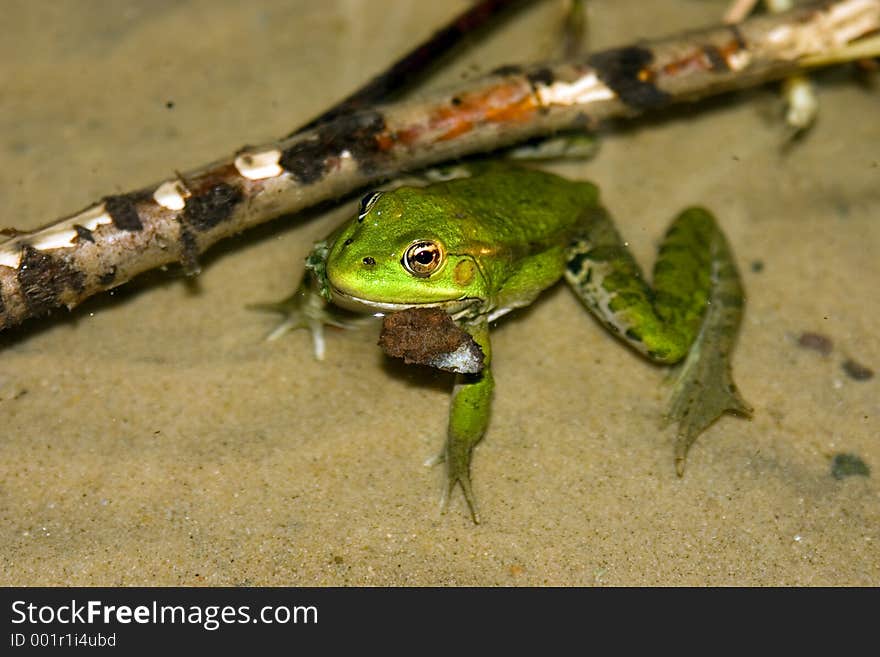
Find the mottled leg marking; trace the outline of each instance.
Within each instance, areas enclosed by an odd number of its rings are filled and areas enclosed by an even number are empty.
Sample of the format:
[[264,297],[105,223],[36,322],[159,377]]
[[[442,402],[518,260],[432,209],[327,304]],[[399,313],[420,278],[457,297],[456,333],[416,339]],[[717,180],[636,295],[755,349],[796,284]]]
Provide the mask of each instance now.
[[481,347],[484,354],[484,368],[480,375],[457,375],[451,402],[447,440],[443,455],[447,468],[447,483],[440,507],[445,511],[450,497],[457,484],[461,486],[474,523],[479,524],[480,518],[471,485],[470,474],[470,465],[473,448],[482,438],[488,425],[494,381],[491,370],[491,353],[488,325],[485,321],[473,326],[464,327]]
[[565,277],[579,297],[607,328],[653,361],[664,364],[673,364],[688,356],[679,370],[666,418],[679,424],[675,455],[677,473],[682,475],[687,450],[705,428],[726,411],[747,415],[752,412],[738,392],[731,376],[730,356],[742,315],[744,296],[738,273],[726,240],[711,214],[702,208],[690,208],[681,213],[671,225],[660,247],[653,273],[653,289],[647,284],[640,269],[605,211],[598,210],[588,218],[585,234],[571,245]]

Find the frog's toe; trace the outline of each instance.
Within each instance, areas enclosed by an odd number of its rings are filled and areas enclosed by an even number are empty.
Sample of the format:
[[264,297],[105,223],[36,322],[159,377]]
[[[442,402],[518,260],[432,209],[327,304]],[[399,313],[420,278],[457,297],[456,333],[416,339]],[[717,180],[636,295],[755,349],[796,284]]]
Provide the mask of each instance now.
[[290,296],[278,302],[265,302],[249,304],[245,308],[256,311],[282,315],[282,321],[267,335],[266,340],[275,340],[296,329],[308,327],[309,313],[302,292],[299,290]]
[[745,401],[731,377],[728,354],[709,352],[701,354],[691,354],[680,371],[665,418],[667,423],[677,423],[678,427],[674,456],[677,475],[683,476],[687,454],[690,447],[702,433],[724,413],[730,413],[744,417],[751,417],[752,407]]
[[428,457],[422,464],[427,467],[432,467],[440,464],[445,462],[446,456],[444,452]]
[[[266,336],[266,341],[273,341],[278,339],[288,333],[303,326],[301,319],[292,315],[288,315],[270,332]],[[252,309],[257,309],[256,307],[252,307]]]
[[274,313],[282,315],[282,320],[266,337],[266,341],[273,341],[292,331],[303,328],[308,329],[312,336],[315,359],[324,360],[325,346],[323,327],[326,325],[346,329],[356,328],[355,322],[348,320],[348,313],[325,303],[321,297],[302,287],[292,295],[278,302],[252,304],[246,307],[252,310]]
[[[455,488],[456,484],[460,484],[464,494],[472,519],[475,524],[480,524],[480,517],[477,508],[476,500],[472,488],[469,475],[465,474],[453,474],[451,471],[448,476],[448,482],[441,496],[440,507],[440,511],[445,514],[448,508],[449,500]],[[432,467],[440,464],[446,462],[447,458],[445,453],[442,452],[428,458],[424,462],[425,466]]]
[[460,473],[456,474],[450,473],[447,485],[441,499],[441,513],[445,513],[448,507],[449,500],[457,483],[461,487],[471,515],[474,524],[480,524],[481,520],[476,501],[472,488],[469,475]]
[[724,413],[731,413],[743,417],[750,418],[753,410],[741,396],[731,383],[731,388],[726,390],[726,394],[717,393],[715,397],[708,394],[704,397],[690,399],[690,404],[685,404],[680,397],[675,401],[666,420],[678,423],[678,429],[674,452],[676,473],[680,478],[684,473],[686,459],[689,449],[703,431]]

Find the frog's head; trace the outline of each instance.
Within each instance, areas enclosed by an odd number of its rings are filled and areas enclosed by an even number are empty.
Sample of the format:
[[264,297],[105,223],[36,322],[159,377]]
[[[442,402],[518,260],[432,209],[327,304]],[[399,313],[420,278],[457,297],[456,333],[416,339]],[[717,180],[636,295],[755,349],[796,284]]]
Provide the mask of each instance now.
[[406,187],[388,192],[372,192],[363,198],[358,216],[340,232],[327,257],[326,271],[334,303],[363,312],[391,312],[419,306],[437,306],[453,313],[486,299],[487,286],[474,255],[466,248],[467,237],[450,204],[417,188]]

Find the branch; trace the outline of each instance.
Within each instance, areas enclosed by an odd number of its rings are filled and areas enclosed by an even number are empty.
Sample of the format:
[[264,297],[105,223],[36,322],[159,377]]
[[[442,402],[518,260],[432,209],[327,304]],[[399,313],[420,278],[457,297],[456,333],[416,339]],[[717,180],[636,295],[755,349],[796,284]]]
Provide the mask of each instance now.
[[258,147],[248,147],[230,157],[134,192],[109,197],[44,229],[0,243],[0,328],[10,327],[62,305],[72,308],[91,295],[117,286],[147,270],[179,260],[192,273],[198,272],[197,257],[215,242],[285,213],[295,212],[397,174],[460,156],[490,150],[564,129],[594,127],[605,118],[633,115],[783,77],[808,65],[827,64],[827,53],[834,52],[836,61],[849,58],[844,47],[880,29],[880,0],[824,0],[785,13],[758,17],[734,26],[715,27],[659,41],[597,52],[587,57],[549,65],[503,67],[484,78],[424,99],[386,105],[339,117],[303,133]]

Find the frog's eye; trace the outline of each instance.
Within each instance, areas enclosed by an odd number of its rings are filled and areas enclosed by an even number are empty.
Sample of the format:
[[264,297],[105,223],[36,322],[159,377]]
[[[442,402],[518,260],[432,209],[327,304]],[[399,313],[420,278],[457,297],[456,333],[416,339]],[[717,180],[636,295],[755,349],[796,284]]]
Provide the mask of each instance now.
[[440,243],[429,240],[420,240],[413,243],[408,247],[403,256],[401,262],[406,270],[413,275],[419,277],[427,277],[439,269],[443,261],[444,253]]
[[362,221],[367,213],[368,213],[382,194],[382,192],[375,191],[377,192],[372,192],[366,195],[362,198],[358,215],[358,221]]

